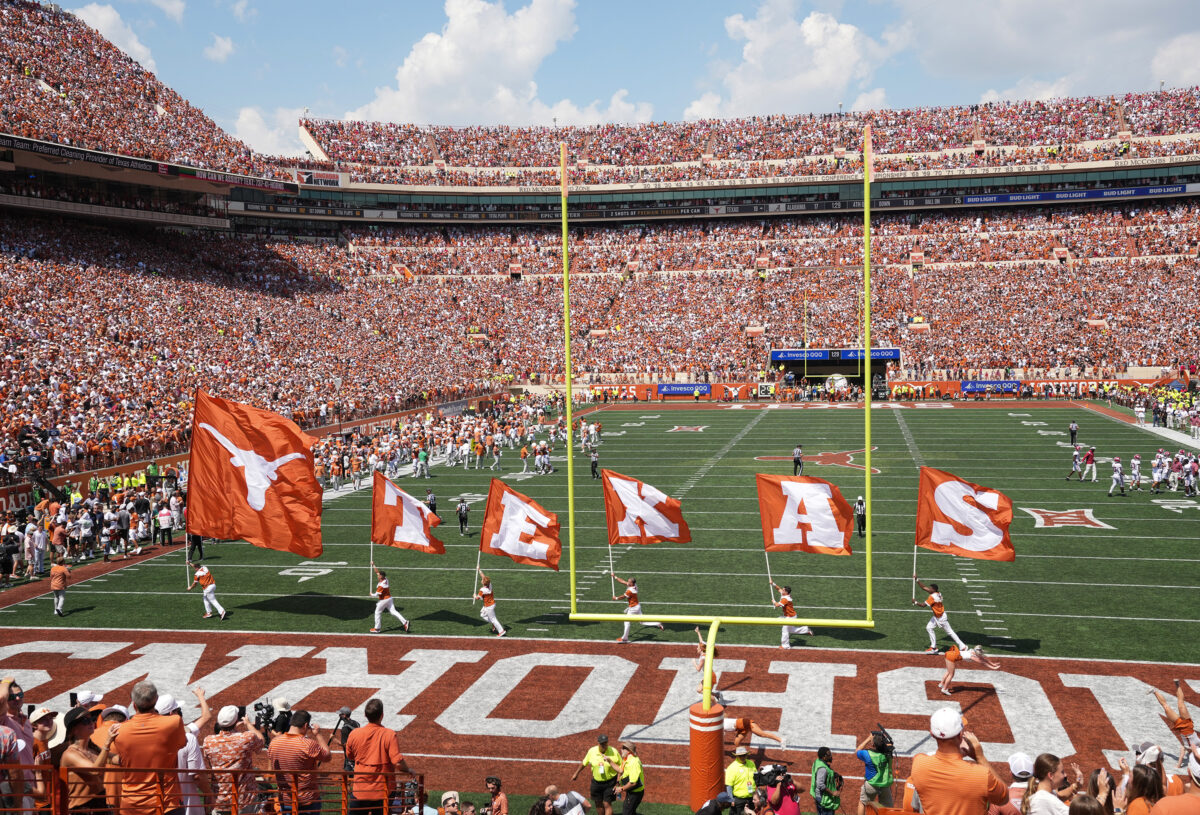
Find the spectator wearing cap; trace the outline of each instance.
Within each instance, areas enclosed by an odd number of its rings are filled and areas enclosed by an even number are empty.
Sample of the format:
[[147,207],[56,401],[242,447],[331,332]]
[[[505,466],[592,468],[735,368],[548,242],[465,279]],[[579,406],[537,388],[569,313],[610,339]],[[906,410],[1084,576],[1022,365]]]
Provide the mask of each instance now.
[[[118,705],[112,705],[103,708],[99,715],[99,723],[92,737],[93,745],[98,749],[102,747],[107,731],[114,725],[118,725],[128,720],[129,716],[128,710],[124,706]],[[105,773],[104,782],[108,806],[115,811],[119,806],[120,798],[120,774],[112,771]],[[110,749],[107,763],[111,767],[117,767],[121,763],[119,754]]]
[[732,806],[734,800],[732,795],[727,791],[721,791],[716,797],[707,801],[696,811],[695,815],[719,815]]
[[183,815],[180,785],[177,772],[178,752],[187,745],[186,731],[180,717],[159,715],[155,708],[159,695],[153,683],[144,681],[136,684],[132,690],[133,716],[121,726],[112,745],[121,757],[123,766],[142,769],[123,771],[121,775],[120,815]]
[[724,777],[726,789],[733,796],[735,811],[740,814],[746,806],[750,805],[756,789],[754,778],[757,768],[756,764],[748,755],[748,750],[743,744],[735,748],[733,761],[726,767]]
[[1150,811],[1150,815],[1200,815],[1200,748],[1193,747],[1187,763],[1187,768],[1190,781],[1190,785],[1187,791],[1179,795],[1165,796],[1155,803]]
[[48,749],[49,742],[54,738],[58,728],[58,712],[42,707],[35,710],[31,715],[29,720],[34,733],[34,752],[36,756]]
[[209,767],[215,771],[220,770],[231,772],[213,773],[217,788],[213,806],[215,815],[230,815],[234,812],[233,793],[236,785],[238,795],[237,812],[255,812],[260,789],[252,771],[255,757],[264,747],[264,736],[248,718],[244,717],[237,706],[225,705],[217,714],[214,734],[206,737],[202,745],[202,750]]
[[1028,754],[1020,752],[1009,755],[1008,764],[1013,781],[1008,788],[1008,799],[1005,803],[989,805],[988,815],[1020,815],[1020,806],[1033,771],[1033,760]]
[[615,788],[619,767],[619,753],[608,745],[608,737],[604,734],[597,734],[597,743],[588,750],[571,778],[573,782],[584,767],[588,767],[592,775],[589,795],[596,809],[597,815],[612,815],[612,803],[615,797]]
[[[179,750],[177,757],[184,811],[184,815],[203,815],[212,799],[211,780],[209,775],[194,771],[207,769],[199,742],[192,724],[185,726],[186,742],[185,746]],[[164,694],[158,698],[155,708],[161,716],[176,716],[182,722],[182,711],[179,703],[172,695]],[[199,722],[206,725],[209,717],[206,705],[205,714]],[[204,695],[202,690],[198,689],[194,692],[203,701]]]
[[289,729],[273,738],[268,751],[269,769],[277,773],[280,811],[286,815],[304,815],[320,812],[322,805],[317,777],[312,773],[319,765],[329,760],[328,737],[319,727],[311,724],[311,714],[305,710],[292,710]]
[[[19,738],[18,763],[24,765],[33,765],[36,754],[34,748],[34,733],[32,725],[23,710],[24,695],[22,687],[13,679],[7,677],[0,681],[0,696],[4,701],[4,707],[0,709],[0,725],[10,728]],[[33,781],[33,771],[25,771],[27,785]],[[32,807],[32,801],[27,799],[26,804]]]
[[1148,741],[1140,744],[1135,751],[1135,765],[1149,766],[1153,770],[1160,780],[1163,795],[1178,795],[1183,793],[1183,779],[1179,776],[1168,774],[1165,769],[1162,750],[1160,746]]
[[637,809],[644,795],[644,775],[642,763],[637,753],[636,745],[631,742],[624,741],[619,744],[622,762],[616,791],[623,796],[622,815],[637,815]]
[[[982,747],[974,734],[964,730],[962,717],[957,709],[946,707],[938,710],[930,718],[930,732],[937,742],[937,749],[933,754],[915,756],[909,778],[920,799],[923,810],[927,815],[972,815],[984,809],[990,804],[1001,804],[1009,799],[1006,785],[986,760]],[[975,763],[965,762],[959,744],[964,741],[969,745],[976,759]]]
[[438,811],[438,815],[460,815],[461,811],[461,805],[458,791],[447,791],[442,794]]
[[485,780],[485,786],[490,796],[490,800],[489,811],[490,815],[508,815],[509,809],[507,795],[501,790],[502,782],[500,778],[495,776],[488,776]]
[[349,812],[365,815],[385,815],[395,785],[394,776],[396,772],[412,774],[399,747],[397,733],[381,725],[384,709],[381,699],[373,698],[366,703],[364,709],[367,725],[352,730],[345,740],[344,748],[346,760],[354,763],[354,773]]
[[61,756],[59,767],[66,771],[68,809],[107,814],[103,770],[107,764],[113,741],[117,735],[118,727],[112,725],[105,735],[103,746],[98,749],[91,740],[96,728],[89,710],[77,706],[67,713],[63,722],[66,746]]

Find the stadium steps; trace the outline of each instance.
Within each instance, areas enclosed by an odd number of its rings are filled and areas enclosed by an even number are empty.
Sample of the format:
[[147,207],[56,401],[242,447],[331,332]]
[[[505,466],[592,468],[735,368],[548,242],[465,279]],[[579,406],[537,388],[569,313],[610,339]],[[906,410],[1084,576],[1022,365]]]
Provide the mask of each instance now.
[[1132,134],[1126,118],[1124,106],[1122,102],[1117,102],[1115,106],[1115,111],[1117,122],[1117,134],[1118,138],[1125,139],[1131,138]]
[[426,144],[432,157],[432,161],[443,161],[435,136],[432,132],[426,132],[425,135]]

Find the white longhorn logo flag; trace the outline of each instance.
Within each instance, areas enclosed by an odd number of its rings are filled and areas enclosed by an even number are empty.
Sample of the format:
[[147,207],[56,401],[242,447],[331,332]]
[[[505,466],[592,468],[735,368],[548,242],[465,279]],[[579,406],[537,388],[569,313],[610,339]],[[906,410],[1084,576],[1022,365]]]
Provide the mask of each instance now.
[[240,449],[210,424],[202,422],[197,425],[206,430],[231,454],[230,463],[237,467],[243,467],[247,490],[246,500],[250,507],[256,511],[264,509],[266,492],[278,478],[277,469],[291,460],[305,459],[305,454],[298,452],[289,453],[272,461],[268,461],[253,450]]
[[682,516],[681,503],[653,486],[609,470],[602,470],[605,503],[610,545],[633,543],[647,544],[666,541],[682,543],[691,542],[690,531]]

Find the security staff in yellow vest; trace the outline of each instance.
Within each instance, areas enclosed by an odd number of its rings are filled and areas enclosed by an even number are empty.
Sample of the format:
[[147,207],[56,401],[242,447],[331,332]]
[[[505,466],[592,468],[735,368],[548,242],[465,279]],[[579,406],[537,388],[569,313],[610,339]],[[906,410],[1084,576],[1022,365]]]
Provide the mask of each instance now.
[[617,750],[608,745],[608,737],[601,733],[597,737],[597,744],[589,749],[570,780],[575,780],[583,768],[587,767],[591,770],[592,778],[590,789],[590,797],[595,807],[596,815],[612,815],[612,803],[615,799],[615,788],[620,766],[620,756]]
[[725,780],[726,790],[733,796],[734,802],[733,811],[740,814],[746,806],[750,805],[756,789],[754,779],[757,768],[755,762],[748,757],[748,749],[743,745],[737,747],[734,752],[734,761],[725,769]]

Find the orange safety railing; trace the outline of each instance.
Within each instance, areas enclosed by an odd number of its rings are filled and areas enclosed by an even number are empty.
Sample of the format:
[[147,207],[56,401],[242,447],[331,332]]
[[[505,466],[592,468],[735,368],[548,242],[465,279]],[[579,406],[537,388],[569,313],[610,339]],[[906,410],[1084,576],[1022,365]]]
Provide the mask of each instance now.
[[[340,770],[280,771],[257,769],[174,769],[106,767],[90,770],[42,765],[0,765],[0,815],[166,815],[177,809],[181,815],[250,815],[256,813],[286,815],[350,815],[354,789],[354,773]],[[424,775],[391,774],[387,779],[388,795],[384,815],[401,815],[420,811],[426,800]],[[129,775],[141,776],[136,790],[129,790]],[[293,808],[292,801],[300,802],[299,810]]]

